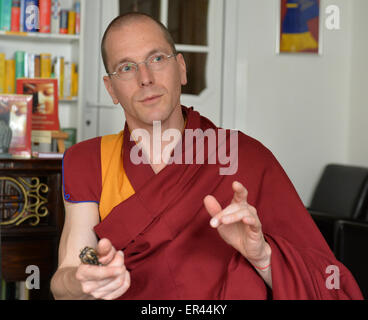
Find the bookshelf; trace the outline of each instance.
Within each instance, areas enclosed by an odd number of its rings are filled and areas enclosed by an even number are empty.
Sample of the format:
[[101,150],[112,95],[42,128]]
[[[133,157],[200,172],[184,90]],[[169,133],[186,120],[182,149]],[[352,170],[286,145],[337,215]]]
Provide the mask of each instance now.
[[82,119],[84,115],[82,111],[84,102],[83,93],[83,85],[84,61],[83,57],[84,53],[84,41],[86,9],[86,0],[60,0],[60,4],[61,10],[72,10],[75,2],[80,2],[80,34],[74,34],[41,33],[37,32],[16,32],[0,30],[0,53],[4,53],[7,59],[14,59],[15,52],[19,50],[29,53],[37,54],[46,53],[51,54],[51,58],[63,56],[65,61],[76,63],[78,70],[78,96],[74,97],[59,97],[59,119],[61,128],[77,128],[77,140],[80,141],[82,136],[83,123]]

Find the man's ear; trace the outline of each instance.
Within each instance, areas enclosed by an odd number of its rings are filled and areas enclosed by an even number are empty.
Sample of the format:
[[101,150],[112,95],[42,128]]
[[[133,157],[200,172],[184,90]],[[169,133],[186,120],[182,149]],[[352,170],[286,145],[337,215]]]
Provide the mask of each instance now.
[[112,86],[111,80],[109,76],[104,76],[103,79],[105,86],[107,90],[111,97],[114,104],[118,104],[119,102],[119,101],[116,96],[114,92],[114,90]]
[[180,75],[181,79],[181,83],[183,86],[187,84],[187,77],[186,64],[183,55],[179,53],[176,58],[177,58],[177,62],[179,63]]

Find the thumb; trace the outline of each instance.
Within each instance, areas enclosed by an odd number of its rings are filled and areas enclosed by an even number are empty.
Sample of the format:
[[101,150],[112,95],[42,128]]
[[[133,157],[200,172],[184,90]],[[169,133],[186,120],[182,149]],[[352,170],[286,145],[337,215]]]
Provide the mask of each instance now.
[[204,203],[204,205],[209,214],[213,217],[216,215],[222,210],[221,206],[215,197],[209,195],[205,197],[203,201]]
[[116,251],[114,247],[109,239],[108,239],[105,238],[100,240],[97,246],[97,251],[99,259],[99,262],[105,265],[110,263],[113,258],[114,258]]

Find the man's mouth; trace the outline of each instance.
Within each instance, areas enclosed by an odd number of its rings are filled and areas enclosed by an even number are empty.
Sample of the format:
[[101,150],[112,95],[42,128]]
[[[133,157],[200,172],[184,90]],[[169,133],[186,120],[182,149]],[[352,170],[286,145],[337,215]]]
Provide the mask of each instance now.
[[142,103],[149,104],[155,102],[160,98],[163,96],[161,95],[155,95],[148,97],[141,100],[139,101]]

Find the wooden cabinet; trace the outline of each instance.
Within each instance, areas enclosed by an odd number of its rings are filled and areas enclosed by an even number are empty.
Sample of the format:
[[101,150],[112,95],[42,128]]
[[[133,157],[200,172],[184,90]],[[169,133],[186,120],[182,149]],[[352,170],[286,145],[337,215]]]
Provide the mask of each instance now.
[[50,280],[57,267],[58,245],[64,221],[64,210],[61,190],[62,186],[62,160],[48,160],[34,159],[28,160],[0,159],[0,201],[1,233],[1,277],[8,282],[25,281],[30,274],[25,273],[27,266],[35,266],[39,267],[40,283],[40,289],[33,289],[29,291],[30,299],[53,299],[50,290]]

